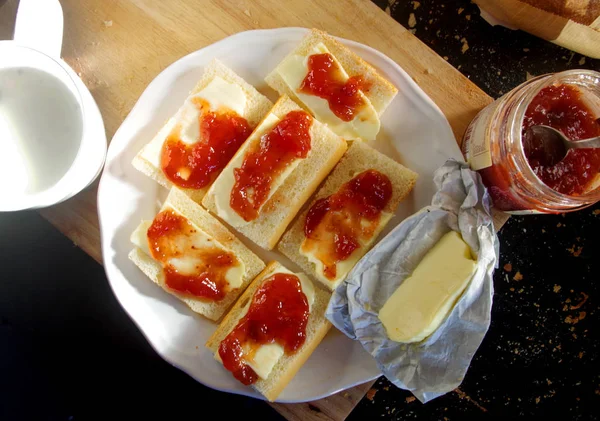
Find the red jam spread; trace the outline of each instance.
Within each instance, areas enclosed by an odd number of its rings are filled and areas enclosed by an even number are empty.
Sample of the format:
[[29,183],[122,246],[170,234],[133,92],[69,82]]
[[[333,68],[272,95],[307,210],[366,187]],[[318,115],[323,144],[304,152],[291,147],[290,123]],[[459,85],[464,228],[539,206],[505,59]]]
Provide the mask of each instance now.
[[253,295],[251,303],[245,316],[239,320],[236,326],[225,338],[220,344],[218,352],[225,368],[231,372],[235,378],[245,385],[253,384],[258,380],[258,376],[254,370],[244,362],[244,357],[258,349],[261,345],[275,343],[283,347],[286,353],[292,353],[302,346],[305,340],[307,326],[309,314],[309,303],[302,290],[301,283],[298,277],[292,274],[284,273],[276,273],[268,278]]
[[[600,136],[600,124],[596,117],[581,98],[581,91],[570,85],[548,86],[541,90],[531,102],[526,112],[523,122],[523,135],[529,127],[536,125],[546,125],[562,131],[570,140],[577,140]],[[547,185],[558,192],[568,195],[579,195],[585,192],[587,186],[593,180],[600,170],[600,149],[584,149],[570,150],[564,158],[554,165],[547,165],[548,158],[538,139],[534,136],[529,138],[528,146],[525,150],[526,157],[531,167],[538,177]]]
[[257,218],[260,208],[268,199],[272,183],[285,169],[292,162],[297,159],[302,159],[306,157],[311,148],[310,128],[312,124],[312,117],[304,111],[291,111],[273,127],[269,133],[265,134],[253,149],[248,151],[240,168],[234,168],[235,183],[230,196],[230,207],[246,221],[251,221]]
[[387,176],[375,170],[365,170],[340,187],[338,191],[330,196],[317,201],[312,205],[307,214],[304,226],[305,240],[302,246],[303,251],[312,252],[324,264],[324,275],[329,279],[335,279],[337,271],[336,264],[341,261],[345,260],[361,245],[361,241],[366,242],[372,237],[379,224],[381,212],[387,205],[392,195],[392,184]]
[[346,80],[343,75],[339,66],[330,53],[309,55],[308,62],[308,72],[300,87],[299,92],[320,97],[328,101],[330,110],[339,118],[344,121],[352,121],[359,110],[365,105],[364,98],[360,95],[360,91],[366,92],[367,87],[360,76],[353,76]]
[[192,144],[185,144],[180,137],[180,128],[176,128],[168,137],[162,146],[161,167],[164,175],[174,184],[181,188],[202,189],[211,183],[226,165],[252,131],[246,120],[233,111],[227,110],[211,111],[209,105],[205,100],[198,98],[192,98],[194,105],[198,107],[200,111],[199,122],[199,140]]
[[[227,285],[226,274],[229,268],[238,264],[237,258],[233,254],[216,247],[205,247],[199,248],[193,244],[193,236],[198,232],[187,219],[172,210],[166,210],[161,212],[156,216],[147,232],[149,247],[153,258],[162,264],[167,287],[179,293],[212,301],[222,300],[227,292]],[[173,260],[186,260],[186,267],[189,261],[193,267],[192,273],[183,272],[173,265]]]

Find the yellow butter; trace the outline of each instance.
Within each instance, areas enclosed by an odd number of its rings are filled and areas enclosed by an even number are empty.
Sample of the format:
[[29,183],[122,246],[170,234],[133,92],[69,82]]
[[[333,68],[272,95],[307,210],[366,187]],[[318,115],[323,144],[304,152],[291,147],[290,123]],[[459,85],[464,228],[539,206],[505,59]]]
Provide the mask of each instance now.
[[[228,252],[232,252],[210,236],[188,219],[188,221],[194,228],[196,232],[182,240],[186,247],[192,244],[196,249],[209,248],[217,248]],[[148,246],[147,232],[153,221],[142,221],[130,237],[131,242],[149,256],[152,256]],[[229,268],[225,275],[228,286],[232,289],[238,288],[242,285],[245,268],[244,263],[238,259],[237,264]],[[197,257],[188,257],[184,256],[170,259],[169,263],[182,274],[190,273],[194,273],[199,262]],[[167,201],[161,210],[171,209],[185,217],[174,208]]]
[[[299,92],[300,87],[308,72],[308,56],[290,55],[283,60],[275,70],[287,85],[302,102],[306,105],[319,121],[327,125],[335,133],[348,140],[357,139],[374,140],[380,128],[380,122],[378,114],[368,98],[361,91],[360,94],[366,105],[356,114],[354,119],[348,122],[342,120],[331,111],[327,100],[316,96]],[[348,80],[349,76],[338,61],[323,43],[319,43],[310,51],[309,55],[328,53],[332,55],[340,70],[344,80]]]
[[473,259],[470,247],[464,241],[458,232],[452,231],[443,236],[439,241],[425,256],[413,272],[396,290],[387,301],[379,313],[379,317],[390,339],[397,342],[408,343],[421,341],[433,333],[441,324],[450,312],[457,300],[468,285],[476,269],[476,263]]
[[181,127],[180,138],[185,144],[192,144],[198,142],[200,134],[199,125],[200,110],[193,102],[194,98],[201,98],[208,102],[212,111],[215,111],[221,108],[229,109],[235,112],[240,116],[246,118],[246,107],[247,99],[243,90],[239,85],[227,82],[217,75],[206,87],[199,92],[188,97],[175,116],[171,118],[153,139],[144,148],[141,153],[141,156],[154,166],[160,168],[161,161],[162,147],[165,141],[174,128],[177,126]]

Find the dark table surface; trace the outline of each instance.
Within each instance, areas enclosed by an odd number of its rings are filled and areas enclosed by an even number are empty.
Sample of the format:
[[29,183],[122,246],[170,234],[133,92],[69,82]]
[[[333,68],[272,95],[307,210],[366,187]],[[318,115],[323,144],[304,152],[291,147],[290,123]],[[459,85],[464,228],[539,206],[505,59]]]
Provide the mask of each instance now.
[[[108,285],[102,268],[34,212],[0,214],[0,259],[2,271],[0,286],[0,420],[81,420],[86,419],[157,418],[168,411],[169,419],[202,418],[208,406],[221,409],[220,419],[238,416],[282,419],[264,402],[214,391],[199,384],[158,357],[116,301]],[[379,419],[455,420],[476,419],[546,419],[591,420],[600,417],[600,371],[598,367],[598,305],[600,209],[598,205],[572,214],[514,217],[500,230],[501,256],[494,278],[495,291],[491,326],[460,388],[425,405],[381,378],[350,415],[348,420]],[[519,31],[489,26],[480,16],[478,8],[467,0],[404,1],[376,0],[377,4],[494,98],[502,95],[532,75],[578,68],[600,70],[600,63]]]

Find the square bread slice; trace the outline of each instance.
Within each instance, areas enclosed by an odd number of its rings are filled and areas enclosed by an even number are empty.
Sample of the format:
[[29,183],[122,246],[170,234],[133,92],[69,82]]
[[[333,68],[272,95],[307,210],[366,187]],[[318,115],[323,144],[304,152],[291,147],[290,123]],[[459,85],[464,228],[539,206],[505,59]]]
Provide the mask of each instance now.
[[[265,264],[238,239],[232,234],[216,219],[177,188],[172,188],[161,210],[172,208],[222,246],[234,253],[237,258],[243,263],[245,269],[242,278],[242,283],[239,288],[229,291],[221,301],[211,301],[193,297],[170,289],[165,284],[162,264],[151,257],[148,250],[144,250],[137,245],[130,253],[129,257],[149,278],[167,292],[177,297],[187,305],[195,312],[201,314],[211,320],[219,320],[225,312],[241,294],[250,283],[253,278],[264,269]],[[132,242],[134,235],[143,236],[146,241],[147,224],[142,223],[132,235]],[[143,239],[135,242],[139,244]]]
[[[317,29],[312,29],[302,40],[298,46],[264,79],[267,84],[282,95],[287,95],[318,118],[323,118],[319,115],[299,98],[295,90],[288,85],[280,73],[282,64],[294,56],[308,57],[318,50],[318,45],[323,44],[339,63],[349,77],[361,76],[362,85],[369,88],[362,90],[370,102],[378,116],[381,116],[398,92],[397,88],[390,82],[379,74],[376,69],[334,38],[325,32]],[[362,137],[350,137],[333,128],[332,129],[348,140],[359,139]]]
[[[329,176],[308,207],[297,219],[292,226],[284,235],[278,245],[278,250],[297,264],[308,274],[323,284],[328,289],[333,290],[343,281],[345,275],[337,277],[332,280],[327,279],[322,273],[318,273],[316,265],[300,252],[300,248],[305,238],[304,227],[306,216],[310,207],[318,200],[329,196],[338,191],[341,186],[350,180],[357,174],[370,169],[376,170],[387,176],[390,180],[392,185],[392,196],[383,212],[391,214],[395,212],[398,205],[411,191],[417,181],[417,174],[363,142],[354,142]],[[370,245],[358,249],[354,252],[352,257],[360,258],[372,247],[377,237],[389,220],[378,227],[374,234]]]
[[[217,59],[213,59],[205,69],[201,79],[189,94],[188,98],[198,94],[210,84],[217,76],[228,83],[239,86],[245,95],[246,99],[243,115],[252,130],[259,123],[273,104],[252,86]],[[164,174],[160,166],[160,157],[162,145],[175,126],[184,107],[182,106],[175,115],[171,117],[152,140],[142,148],[132,161],[133,166],[140,171],[153,179],[166,188],[170,189],[174,185]],[[195,201],[200,203],[211,184],[199,189],[181,189]]]
[[[331,327],[331,323],[325,318],[325,313],[331,294],[320,288],[313,286],[312,282],[304,274],[304,280],[310,284],[314,290],[314,299],[310,309],[304,344],[292,354],[284,353],[274,366],[266,379],[259,378],[252,386],[270,401],[274,401],[292,379],[319,344]],[[224,318],[217,329],[205,345],[215,354],[215,358],[219,360],[218,354],[220,344],[232,330],[236,327],[238,322],[246,314],[246,307],[259,287],[272,275],[279,272],[292,273],[278,262],[273,261],[260,273]]]
[[[314,191],[335,165],[347,149],[347,143],[314,118],[310,129],[311,143],[311,150],[285,178],[262,207],[257,218],[249,222],[244,221],[236,214],[237,219],[227,215],[236,212],[230,208],[224,211],[225,206],[229,207],[229,199],[234,180],[234,169],[240,166],[247,151],[260,144],[262,136],[270,131],[273,126],[264,121],[274,116],[281,120],[290,112],[301,109],[298,105],[284,95],[277,102],[263,121],[251,135],[214,182],[202,201],[202,205],[261,247],[269,250],[274,247],[288,225]],[[225,203],[222,208],[217,206],[217,195],[220,203]]]

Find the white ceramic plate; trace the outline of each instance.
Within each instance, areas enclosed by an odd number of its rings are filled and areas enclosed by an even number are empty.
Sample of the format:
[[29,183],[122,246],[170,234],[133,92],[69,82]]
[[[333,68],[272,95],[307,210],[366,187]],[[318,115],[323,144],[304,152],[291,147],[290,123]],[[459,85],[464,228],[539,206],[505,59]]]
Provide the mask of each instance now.
[[[213,323],[193,313],[182,303],[153,284],[127,259],[131,247],[128,237],[142,219],[153,219],[167,191],[134,169],[131,162],[136,153],[151,139],[164,123],[178,108],[202,74],[204,66],[214,58],[218,58],[272,99],[277,95],[267,87],[263,79],[295,46],[308,30],[301,28],[282,28],[269,30],[256,30],[236,34],[182,58],[163,71],[146,89],[112,140],[98,194],[98,202],[104,262],[109,281],[117,298],[157,352],[165,359],[207,386],[224,391],[262,398],[259,394],[237,382],[212,356],[203,345],[215,328]],[[382,129],[374,145],[419,174],[419,179],[411,195],[401,205],[387,232],[401,220],[429,203],[433,193],[432,173],[449,157],[462,158],[449,124],[439,109],[399,66],[380,52],[356,42],[340,40],[361,57],[375,66],[400,90],[382,118]],[[278,399],[282,402],[298,402],[315,400],[378,377],[380,373],[374,361],[358,342],[352,341],[333,328]],[[269,258],[264,251],[260,257]]]

